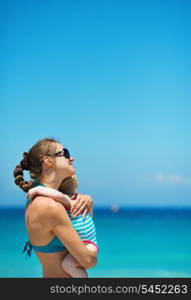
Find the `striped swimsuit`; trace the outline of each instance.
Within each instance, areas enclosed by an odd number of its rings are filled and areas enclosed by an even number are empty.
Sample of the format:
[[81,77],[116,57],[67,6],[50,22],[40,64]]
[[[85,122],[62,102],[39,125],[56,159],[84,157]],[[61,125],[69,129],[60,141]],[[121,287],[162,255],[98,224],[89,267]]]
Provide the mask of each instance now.
[[74,218],[71,214],[70,211],[67,211],[69,217],[74,228],[77,232],[84,243],[91,243],[95,245],[97,247],[96,231],[94,223],[92,218],[89,213],[87,213],[85,218],[83,219],[81,214],[78,216]]

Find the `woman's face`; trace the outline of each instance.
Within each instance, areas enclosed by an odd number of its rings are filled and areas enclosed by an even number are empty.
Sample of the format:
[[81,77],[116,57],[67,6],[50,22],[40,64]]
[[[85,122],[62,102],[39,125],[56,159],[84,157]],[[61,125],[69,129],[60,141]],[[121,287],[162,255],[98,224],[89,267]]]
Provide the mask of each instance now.
[[67,158],[64,155],[64,150],[63,152],[64,146],[58,143],[57,142],[55,152],[56,154],[53,159],[53,167],[57,173],[58,175],[59,173],[60,177],[64,179],[65,178],[71,176],[75,174],[75,169],[73,165],[74,158],[73,157]]

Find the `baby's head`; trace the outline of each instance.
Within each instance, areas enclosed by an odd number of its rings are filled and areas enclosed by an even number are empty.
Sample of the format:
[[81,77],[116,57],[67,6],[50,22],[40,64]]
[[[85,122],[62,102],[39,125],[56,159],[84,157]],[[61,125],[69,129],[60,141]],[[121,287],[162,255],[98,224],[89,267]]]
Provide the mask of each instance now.
[[78,183],[76,175],[74,175],[69,177],[68,177],[64,179],[59,187],[59,189],[58,190],[64,194],[67,194],[69,196],[73,196],[71,195],[75,193],[78,186]]

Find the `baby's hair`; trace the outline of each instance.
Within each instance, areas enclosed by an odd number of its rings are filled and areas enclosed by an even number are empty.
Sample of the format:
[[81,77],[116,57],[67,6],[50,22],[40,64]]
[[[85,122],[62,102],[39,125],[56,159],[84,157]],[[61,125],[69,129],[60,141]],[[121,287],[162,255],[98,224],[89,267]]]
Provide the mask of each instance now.
[[[51,138],[46,138],[41,140],[40,140],[30,149],[28,153],[26,152],[23,153],[23,158],[14,170],[13,175],[15,179],[15,184],[19,186],[24,192],[28,192],[30,188],[32,188],[35,181],[35,179],[40,179],[40,178],[42,174],[42,168],[43,156],[53,155],[56,150],[56,143],[58,143],[55,139]],[[34,180],[29,181],[25,181],[24,179],[24,175],[23,171],[25,170],[29,171],[30,177]]]
[[63,180],[58,190],[64,194],[66,194],[70,196],[74,194],[75,193],[78,186],[78,182],[79,183],[77,179],[76,175],[75,175],[68,177]]

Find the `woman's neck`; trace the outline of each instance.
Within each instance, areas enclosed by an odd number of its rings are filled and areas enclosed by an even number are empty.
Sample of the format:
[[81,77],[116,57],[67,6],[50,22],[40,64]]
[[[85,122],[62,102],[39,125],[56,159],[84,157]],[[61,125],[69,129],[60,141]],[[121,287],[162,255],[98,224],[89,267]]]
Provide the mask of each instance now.
[[48,177],[49,178],[45,177],[40,180],[40,183],[46,186],[47,187],[48,187],[58,190],[58,189],[61,184],[62,180],[59,179],[54,177],[55,176],[50,176]]
[[42,180],[41,179],[40,183],[47,187],[48,187],[58,190],[58,189],[60,185],[58,184],[56,183],[58,182],[49,182]]

